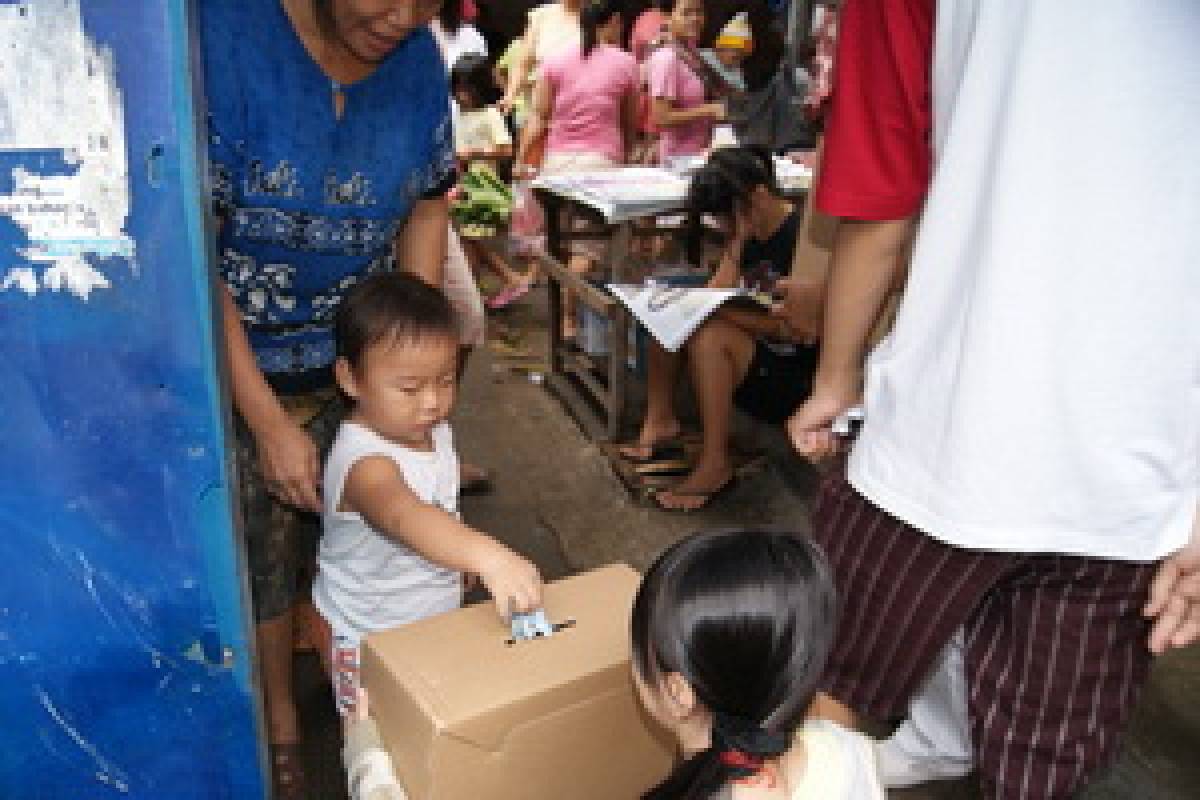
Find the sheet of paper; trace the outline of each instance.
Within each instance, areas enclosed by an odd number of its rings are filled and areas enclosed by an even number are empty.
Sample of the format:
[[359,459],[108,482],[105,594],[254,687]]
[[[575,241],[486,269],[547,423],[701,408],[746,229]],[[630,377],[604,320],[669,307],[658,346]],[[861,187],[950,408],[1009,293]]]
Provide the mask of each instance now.
[[705,320],[730,298],[744,294],[743,289],[678,288],[654,286],[610,284],[608,288],[630,311],[655,339],[669,352],[676,352]]

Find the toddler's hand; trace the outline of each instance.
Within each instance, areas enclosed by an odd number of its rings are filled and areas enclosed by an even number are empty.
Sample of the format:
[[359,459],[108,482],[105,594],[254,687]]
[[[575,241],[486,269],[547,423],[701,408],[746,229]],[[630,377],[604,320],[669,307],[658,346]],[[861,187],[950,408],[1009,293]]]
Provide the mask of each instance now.
[[477,571],[482,581],[491,595],[500,615],[506,619],[511,613],[525,613],[541,607],[542,581],[537,569],[531,562],[498,543],[494,543],[484,557]]

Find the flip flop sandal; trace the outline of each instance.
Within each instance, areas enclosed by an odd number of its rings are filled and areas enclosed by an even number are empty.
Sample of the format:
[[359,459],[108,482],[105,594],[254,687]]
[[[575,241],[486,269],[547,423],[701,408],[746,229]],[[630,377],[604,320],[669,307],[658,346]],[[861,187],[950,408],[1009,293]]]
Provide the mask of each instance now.
[[668,459],[660,461],[642,462],[633,465],[633,471],[640,476],[662,475],[682,475],[690,471],[693,465],[687,459]]
[[307,780],[303,765],[302,747],[297,743],[270,744],[270,754],[275,800],[307,800]]
[[617,455],[626,462],[635,466],[650,464],[658,462],[683,459],[686,455],[686,451],[676,436],[650,446],[649,452],[644,456],[635,455],[624,452],[627,448],[639,448],[644,446],[635,443],[631,443],[619,446],[616,451]]
[[675,496],[689,498],[693,497],[702,499],[701,503],[697,506],[689,508],[679,508],[666,506],[661,503],[660,495],[665,492],[661,490],[652,495],[653,504],[663,511],[678,513],[686,513],[698,511],[705,509],[714,501],[722,495],[726,494],[737,482],[738,478],[735,474],[714,490],[707,492],[683,492],[673,489],[664,490]]

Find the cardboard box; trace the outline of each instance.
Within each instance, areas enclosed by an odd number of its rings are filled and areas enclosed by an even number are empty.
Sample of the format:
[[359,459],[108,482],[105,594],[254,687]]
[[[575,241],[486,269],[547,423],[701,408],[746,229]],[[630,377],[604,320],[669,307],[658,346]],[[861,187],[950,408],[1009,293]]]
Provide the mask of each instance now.
[[362,653],[362,680],[399,776],[413,800],[633,800],[669,772],[674,749],[667,736],[647,719],[637,700],[629,666],[629,616],[639,575],[626,565],[614,565],[550,584],[545,589],[545,608],[551,623],[574,622],[550,638],[510,643],[510,634],[490,604],[470,607],[368,637]]

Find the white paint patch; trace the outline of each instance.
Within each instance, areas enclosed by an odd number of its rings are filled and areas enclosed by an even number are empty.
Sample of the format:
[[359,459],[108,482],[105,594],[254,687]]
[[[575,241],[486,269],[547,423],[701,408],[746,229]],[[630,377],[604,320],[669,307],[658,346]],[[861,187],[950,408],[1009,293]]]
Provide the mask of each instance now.
[[62,152],[64,160],[78,168],[74,176],[44,175],[21,168],[12,170],[12,193],[0,196],[0,212],[25,232],[30,243],[19,255],[29,263],[15,266],[0,263],[0,291],[16,289],[33,296],[40,290],[70,293],[86,301],[94,290],[111,288],[111,281],[90,264],[86,259],[120,257],[132,263],[136,246],[124,229],[131,206],[122,99],[116,84],[113,54],[84,34],[79,0],[42,0],[36,3],[0,4],[0,125],[0,152],[50,150]]
[[98,781],[112,786],[122,793],[129,793],[129,786],[127,774],[99,752],[97,748],[74,727],[57,708],[45,690],[35,683],[34,688],[40,703],[49,715],[76,745],[81,750],[92,759],[96,767],[95,777]]
[[22,267],[11,269],[8,274],[0,284],[0,291],[16,288],[30,295],[36,294],[39,287],[37,273],[31,268]]

